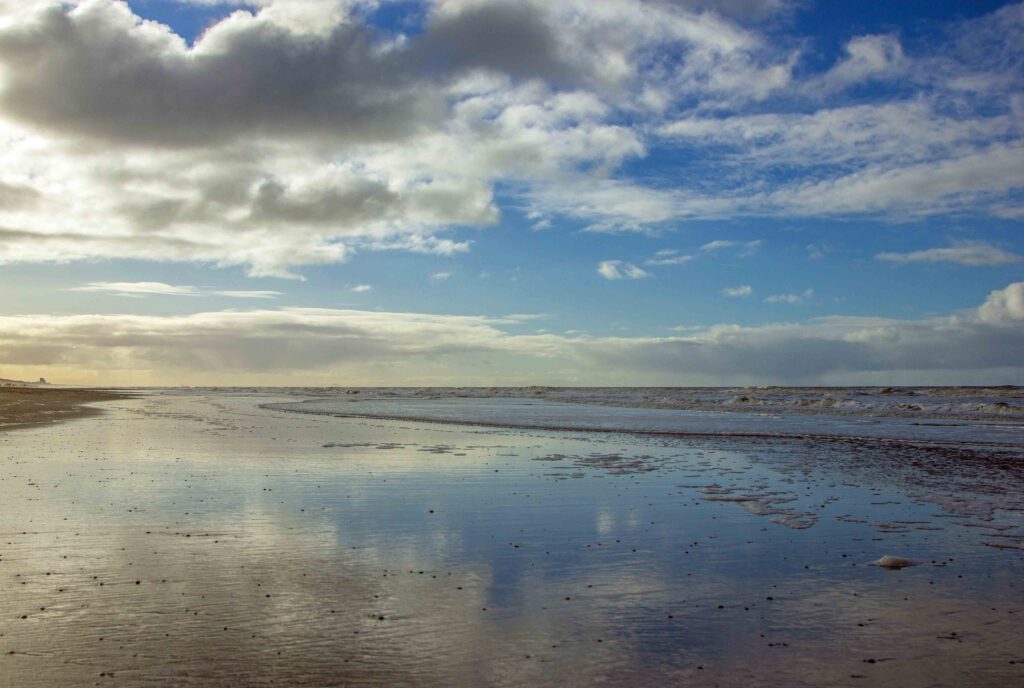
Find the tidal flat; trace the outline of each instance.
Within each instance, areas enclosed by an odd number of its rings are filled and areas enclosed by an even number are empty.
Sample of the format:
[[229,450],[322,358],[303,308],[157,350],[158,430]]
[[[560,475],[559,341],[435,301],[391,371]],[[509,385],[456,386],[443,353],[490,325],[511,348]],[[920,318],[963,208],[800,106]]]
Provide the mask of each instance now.
[[[705,436],[462,425],[448,403],[445,423],[293,412],[279,393],[156,390],[95,405],[104,412],[0,432],[0,686],[271,685],[547,686],[588,685],[800,686],[1007,686],[1024,684],[1024,451],[1014,440],[980,443],[912,438]],[[910,560],[902,568],[873,565],[886,556]]]

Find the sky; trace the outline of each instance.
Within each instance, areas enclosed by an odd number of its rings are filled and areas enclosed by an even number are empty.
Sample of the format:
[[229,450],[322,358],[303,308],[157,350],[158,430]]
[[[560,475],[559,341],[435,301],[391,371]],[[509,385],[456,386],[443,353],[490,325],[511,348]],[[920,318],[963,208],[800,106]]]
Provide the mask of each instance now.
[[896,4],[799,0],[83,0],[0,0],[0,378],[115,385],[462,385],[1024,384],[1024,3],[905,0]]

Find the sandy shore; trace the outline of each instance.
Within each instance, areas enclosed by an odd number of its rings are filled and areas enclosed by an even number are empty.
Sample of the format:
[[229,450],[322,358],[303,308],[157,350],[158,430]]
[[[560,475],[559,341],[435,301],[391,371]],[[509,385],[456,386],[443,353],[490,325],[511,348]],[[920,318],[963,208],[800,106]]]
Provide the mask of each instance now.
[[86,405],[96,402],[128,398],[131,396],[102,390],[82,389],[64,389],[21,387],[0,387],[0,431],[13,428],[52,422],[98,413],[98,409],[92,408]]
[[[283,397],[153,390],[135,398],[104,402],[104,413],[67,423],[45,423],[0,435],[0,687],[197,685],[508,686],[645,685],[915,688],[1024,685],[1024,512],[1021,456],[812,439],[675,437],[464,426],[288,413],[265,407]],[[912,561],[901,569],[879,565],[887,556]]]

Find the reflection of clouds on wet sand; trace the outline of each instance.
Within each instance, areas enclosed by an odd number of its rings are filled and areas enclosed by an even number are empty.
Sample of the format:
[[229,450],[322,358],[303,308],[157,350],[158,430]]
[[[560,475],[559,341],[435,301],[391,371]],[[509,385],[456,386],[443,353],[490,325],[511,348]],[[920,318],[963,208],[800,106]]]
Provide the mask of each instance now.
[[[956,594],[942,593],[925,582],[907,597],[905,588],[896,589],[886,578],[891,572],[882,572],[874,581],[850,582],[835,589],[810,591],[793,588],[777,595],[773,607],[769,635],[749,644],[743,657],[727,655],[717,658],[715,668],[722,685],[744,685],[744,674],[756,684],[769,677],[778,685],[845,685],[862,678],[867,686],[962,685],[997,686],[1014,684],[1022,677],[1020,638],[1024,632],[1024,620],[1018,615],[1019,604],[985,595],[963,599]],[[921,579],[930,578],[934,572],[922,572]]]
[[480,610],[486,571],[415,571],[385,568],[380,564],[425,560],[408,554],[337,547],[338,535],[326,524],[304,527],[275,522],[271,514],[250,513],[251,523],[231,532],[178,534],[129,531],[118,527],[90,538],[86,546],[92,557],[52,571],[61,578],[57,588],[41,570],[50,566],[49,542],[28,537],[17,551],[47,551],[40,562],[29,557],[13,561],[19,570],[33,572],[21,596],[32,599],[17,606],[29,611],[41,600],[49,612],[36,613],[5,635],[21,685],[66,685],[78,682],[84,667],[132,681],[189,680],[246,684],[318,681],[335,675],[356,683],[439,682],[485,629],[486,619],[472,610]]
[[[0,609],[11,610],[0,619],[0,685],[76,685],[112,678],[129,686],[157,681],[249,685],[304,684],[561,685],[683,682],[690,685],[845,684],[857,672],[877,684],[918,685],[920,675],[953,682],[979,675],[981,685],[1009,685],[1024,667],[1012,644],[1021,634],[1020,554],[983,547],[984,540],[1013,531],[961,526],[992,523],[970,517],[932,519],[937,505],[908,498],[908,488],[921,486],[902,473],[884,475],[903,458],[861,452],[843,462],[811,443],[707,442],[447,427],[298,415],[256,409],[253,397],[171,395],[117,402],[109,416],[0,435]],[[804,531],[782,527],[741,499],[792,499],[774,506],[816,513],[818,522]],[[884,554],[905,554],[924,564],[896,573],[864,565]],[[561,481],[550,474],[562,464],[581,477]],[[916,456],[929,469],[949,461]],[[986,485],[960,476],[951,485]],[[683,485],[719,486],[707,494]]]

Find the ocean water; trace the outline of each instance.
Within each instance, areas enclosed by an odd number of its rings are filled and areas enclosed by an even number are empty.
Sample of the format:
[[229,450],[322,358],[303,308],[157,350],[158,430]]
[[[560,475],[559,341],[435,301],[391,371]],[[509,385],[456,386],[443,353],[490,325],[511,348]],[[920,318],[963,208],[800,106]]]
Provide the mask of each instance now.
[[1017,388],[539,388],[375,388],[299,390],[309,398],[299,403],[274,404],[277,409],[342,416],[390,418],[496,426],[687,435],[855,437],[958,444],[1024,446],[1024,390]]
[[[150,391],[144,398],[104,403],[105,415],[0,434],[0,685],[602,685],[682,683],[697,686],[954,685],[1007,686],[1024,682],[1024,502],[1024,452],[1011,414],[995,418],[964,413],[960,396],[948,415],[838,414],[639,406],[649,391],[631,390],[632,407],[613,398],[549,390],[530,396],[443,390]],[[906,557],[917,565],[893,571],[870,564],[886,555]],[[919,438],[908,428],[935,428],[954,428]],[[842,423],[876,432],[838,432]],[[925,417],[948,425],[912,425]]]
[[712,411],[767,410],[783,413],[840,413],[911,417],[932,416],[961,418],[1024,419],[1024,388],[1005,386],[1000,387],[738,387],[697,388],[635,387],[479,387],[457,388],[419,387],[359,388],[322,388],[304,389],[300,393],[321,396],[362,396],[382,399],[497,398],[528,398],[619,407],[662,408]]

